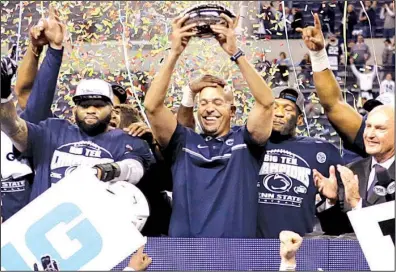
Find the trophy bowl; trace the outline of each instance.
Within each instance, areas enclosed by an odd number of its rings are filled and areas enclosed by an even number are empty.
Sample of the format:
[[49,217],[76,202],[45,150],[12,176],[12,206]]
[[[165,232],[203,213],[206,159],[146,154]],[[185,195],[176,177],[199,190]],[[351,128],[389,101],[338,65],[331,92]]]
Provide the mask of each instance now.
[[231,19],[235,19],[236,15],[229,9],[221,5],[215,4],[200,4],[189,9],[184,12],[184,16],[189,14],[189,18],[185,21],[184,26],[196,23],[198,25],[191,30],[197,32],[196,37],[205,38],[209,38],[214,36],[215,34],[210,27],[212,25],[219,24],[223,25],[228,26],[227,21],[219,16],[223,13],[230,17]]

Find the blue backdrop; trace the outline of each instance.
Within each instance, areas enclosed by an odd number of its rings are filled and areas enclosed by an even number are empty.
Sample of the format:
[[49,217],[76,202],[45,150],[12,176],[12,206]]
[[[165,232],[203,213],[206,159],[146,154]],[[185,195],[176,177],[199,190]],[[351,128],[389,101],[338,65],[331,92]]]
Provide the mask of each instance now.
[[[178,238],[149,238],[144,251],[154,260],[148,270],[242,270],[278,270],[280,262],[279,251],[279,240],[273,239],[200,239]],[[337,270],[370,270],[357,240],[322,239],[310,239],[306,238],[297,254],[297,270],[313,271],[319,269],[336,271]],[[121,270],[127,266],[129,258],[113,268],[116,270]]]

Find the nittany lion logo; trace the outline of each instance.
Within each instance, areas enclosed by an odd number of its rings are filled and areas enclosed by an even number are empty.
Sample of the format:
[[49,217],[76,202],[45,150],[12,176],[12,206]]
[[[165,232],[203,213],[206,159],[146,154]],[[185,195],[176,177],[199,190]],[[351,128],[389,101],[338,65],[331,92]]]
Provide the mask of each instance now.
[[290,190],[292,186],[292,181],[287,175],[276,173],[273,174],[266,175],[266,176],[263,180],[263,184],[265,188],[271,192],[276,193],[282,193],[286,192]]

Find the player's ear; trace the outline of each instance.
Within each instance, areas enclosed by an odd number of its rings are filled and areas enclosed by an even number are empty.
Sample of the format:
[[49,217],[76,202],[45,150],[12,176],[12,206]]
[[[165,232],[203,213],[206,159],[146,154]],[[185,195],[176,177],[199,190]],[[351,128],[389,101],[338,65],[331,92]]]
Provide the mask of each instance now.
[[303,114],[299,114],[297,120],[297,126],[301,126],[304,125],[304,121]]
[[233,103],[230,107],[230,114],[231,118],[235,117],[236,110],[236,106],[233,105]]

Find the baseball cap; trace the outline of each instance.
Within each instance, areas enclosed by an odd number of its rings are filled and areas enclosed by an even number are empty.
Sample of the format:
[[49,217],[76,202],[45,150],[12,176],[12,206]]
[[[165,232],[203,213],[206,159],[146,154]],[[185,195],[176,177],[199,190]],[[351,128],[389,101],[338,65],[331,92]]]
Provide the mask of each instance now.
[[302,93],[297,90],[296,88],[287,86],[282,86],[284,87],[277,87],[273,89],[272,89],[275,99],[280,98],[286,99],[291,101],[295,103],[300,111],[300,113],[304,113],[304,101],[305,99]]
[[114,95],[119,98],[121,104],[124,104],[127,100],[127,93],[125,88],[120,85],[116,84],[112,84],[111,87]]
[[390,105],[394,107],[395,105],[395,98],[393,94],[388,92],[387,92],[380,95],[375,99],[371,99],[366,101],[367,102],[363,105],[363,109],[364,109],[368,112],[369,112],[379,105]]
[[98,79],[84,79],[82,80],[81,80],[77,87],[76,92],[73,98],[74,103],[78,104],[77,103],[82,100],[93,99],[101,99],[110,102],[113,106],[113,92],[110,84],[102,80]]

